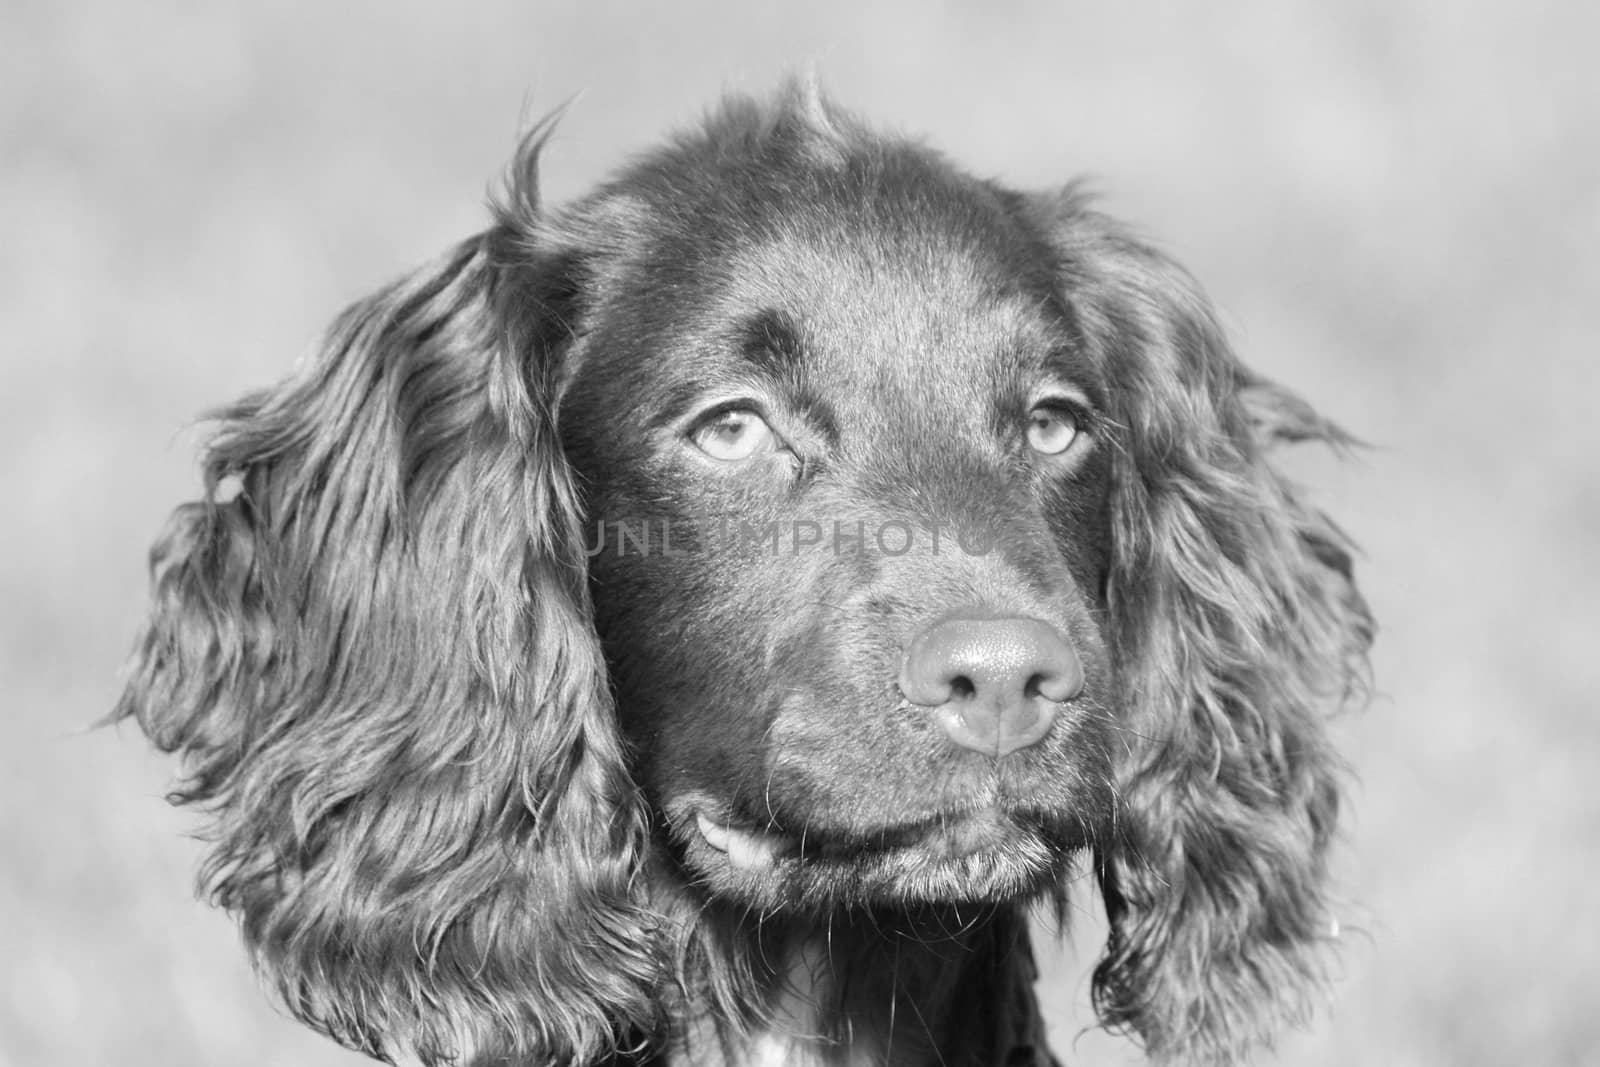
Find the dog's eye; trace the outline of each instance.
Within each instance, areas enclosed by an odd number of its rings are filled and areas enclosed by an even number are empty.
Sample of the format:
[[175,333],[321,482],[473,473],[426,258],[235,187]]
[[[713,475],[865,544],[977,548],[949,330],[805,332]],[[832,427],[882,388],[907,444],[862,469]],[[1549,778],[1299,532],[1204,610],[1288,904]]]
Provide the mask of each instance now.
[[1029,446],[1036,452],[1046,455],[1058,455],[1067,451],[1082,432],[1080,417],[1074,412],[1064,407],[1052,405],[1041,405],[1033,408],[1028,417],[1027,438]]
[[734,408],[717,413],[693,431],[691,439],[700,450],[715,460],[732,463],[746,460],[760,453],[773,451],[777,446],[776,435],[764,419],[754,411],[746,408]]

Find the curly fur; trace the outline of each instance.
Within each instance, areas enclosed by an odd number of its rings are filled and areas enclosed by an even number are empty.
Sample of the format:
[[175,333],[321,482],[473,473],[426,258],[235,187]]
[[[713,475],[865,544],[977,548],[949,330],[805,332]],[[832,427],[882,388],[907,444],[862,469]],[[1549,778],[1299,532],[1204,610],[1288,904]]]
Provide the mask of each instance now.
[[1324,898],[1325,858],[1338,811],[1338,765],[1323,727],[1324,709],[1351,697],[1362,681],[1372,633],[1368,613],[1352,584],[1349,541],[1324,515],[1308,507],[1267,459],[1279,442],[1313,440],[1344,448],[1351,439],[1291,394],[1251,373],[1236,360],[1197,285],[1184,271],[1089,208],[1072,188],[1041,211],[1053,224],[1067,286],[1078,295],[1086,332],[1117,372],[1122,432],[1113,512],[1115,560],[1109,591],[1120,685],[1128,695],[1130,745],[1118,767],[1119,821],[1098,855],[1099,878],[1113,927],[1107,954],[1095,971],[1094,995],[1104,1021],[1133,1028],[1152,1050],[1180,1062],[1227,1060],[1304,1013],[1335,925]]
[[[213,902],[239,914],[245,936],[293,1013],[351,1047],[379,1056],[399,1034],[429,1063],[461,1047],[593,1059],[622,1027],[653,1024],[657,975],[650,914],[633,901],[631,885],[645,835],[645,816],[629,783],[591,623],[577,532],[578,499],[539,399],[505,353],[517,345],[496,313],[491,241],[480,237],[345,313],[301,378],[224,410],[204,464],[208,499],[181,507],[151,554],[156,608],[118,715],[134,715],[160,748],[184,752],[187,775],[174,797],[212,810],[214,847],[201,874]],[[217,490],[232,477],[238,493],[223,502]]]
[[[637,731],[613,695],[635,693],[634,663],[597,629],[595,596],[613,613],[644,607],[625,579],[597,583],[581,532],[602,493],[573,466],[596,463],[586,429],[560,426],[585,351],[647,335],[667,304],[714,292],[725,280],[640,268],[662,232],[701,241],[668,205],[721,196],[743,241],[784,239],[770,219],[803,232],[851,180],[917,182],[928,202],[969,197],[971,227],[1003,229],[1019,273],[1034,272],[1106,381],[1109,475],[1099,534],[1110,547],[1092,599],[1109,654],[1110,775],[1084,774],[1107,799],[1107,820],[1082,814],[1112,929],[1093,992],[1104,1023],[1136,1033],[1156,1060],[1232,1061],[1308,1010],[1331,944],[1325,857],[1338,813],[1339,765],[1323,723],[1360,685],[1372,625],[1352,582],[1348,540],[1270,465],[1274,445],[1309,440],[1344,446],[1342,432],[1234,358],[1198,286],[1178,267],[1091,207],[1078,189],[1027,197],[968,180],[924,148],[879,138],[803,87],[766,106],[739,101],[566,211],[550,214],[537,200],[537,160],[547,126],[529,136],[490,229],[347,311],[297,376],[221,411],[204,459],[205,497],[179,507],[152,552],[153,607],[116,717],[134,716],[154,743],[185,758],[174,800],[206,809],[211,847],[201,878],[212,902],[239,916],[246,942],[292,1013],[349,1047],[389,1060],[589,1064],[678,1042],[686,1004],[747,1031],[773,1011],[783,979],[767,950],[816,917],[747,911],[680,866],[667,843],[683,831],[639,783]],[[1002,980],[1014,966],[1018,900],[1008,897],[974,909],[855,903],[820,922],[866,961],[826,999],[839,1043],[850,1039],[855,1000]],[[907,949],[905,969],[869,974],[891,945]],[[974,961],[955,964],[935,926]]]

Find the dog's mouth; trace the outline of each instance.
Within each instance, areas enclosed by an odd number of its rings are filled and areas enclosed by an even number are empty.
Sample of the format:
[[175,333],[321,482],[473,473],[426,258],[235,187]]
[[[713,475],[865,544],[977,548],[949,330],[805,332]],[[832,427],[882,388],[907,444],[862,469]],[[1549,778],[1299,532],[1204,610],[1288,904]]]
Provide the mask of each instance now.
[[785,860],[825,863],[914,852],[931,861],[954,861],[1001,849],[1025,832],[1014,815],[991,803],[969,810],[848,835],[812,832],[796,835],[715,818],[702,809],[695,812],[694,825],[700,839],[736,870],[754,873],[771,871]]
[[1018,900],[1038,895],[1055,882],[1086,842],[1082,825],[1072,816],[991,791],[960,804],[897,823],[868,826],[832,822],[816,810],[803,819],[792,813],[760,819],[743,816],[720,798],[704,794],[679,795],[663,809],[681,851],[678,857],[690,881],[720,897],[764,909],[831,909],[839,906]]

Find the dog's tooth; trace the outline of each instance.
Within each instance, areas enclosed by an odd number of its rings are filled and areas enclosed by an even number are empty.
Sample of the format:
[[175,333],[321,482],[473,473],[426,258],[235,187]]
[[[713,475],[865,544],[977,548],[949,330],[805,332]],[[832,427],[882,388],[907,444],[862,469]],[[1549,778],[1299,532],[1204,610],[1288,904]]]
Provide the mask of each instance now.
[[732,831],[727,827],[719,825],[713,822],[703,813],[697,813],[697,828],[709,845],[718,851],[729,852],[729,841]]
[[757,831],[748,831],[718,824],[702,813],[697,813],[696,820],[699,833],[713,849],[725,853],[733,867],[746,870],[765,870],[771,868],[785,845],[782,838]]
[[727,850],[730,862],[736,868],[752,870],[763,870],[771,867],[777,855],[779,840],[769,835],[730,830]]

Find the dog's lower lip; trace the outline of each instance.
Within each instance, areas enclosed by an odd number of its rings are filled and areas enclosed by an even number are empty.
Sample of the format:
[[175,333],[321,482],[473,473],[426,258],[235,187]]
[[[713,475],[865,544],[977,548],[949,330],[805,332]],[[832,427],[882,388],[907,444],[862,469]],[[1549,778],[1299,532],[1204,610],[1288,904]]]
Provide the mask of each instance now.
[[763,832],[749,830],[715,822],[702,812],[696,814],[697,829],[710,847],[727,855],[730,864],[736,868],[755,871],[770,869],[781,855],[788,851],[789,844],[784,838]]

